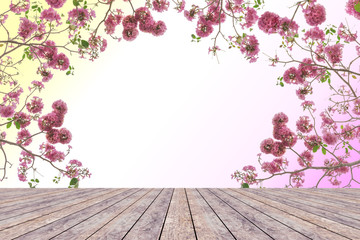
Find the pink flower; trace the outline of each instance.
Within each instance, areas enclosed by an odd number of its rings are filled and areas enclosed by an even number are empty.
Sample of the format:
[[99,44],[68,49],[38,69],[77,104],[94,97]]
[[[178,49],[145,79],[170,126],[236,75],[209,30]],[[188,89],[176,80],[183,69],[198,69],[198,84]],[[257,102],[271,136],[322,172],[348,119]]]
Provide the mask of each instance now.
[[282,112],[275,114],[272,120],[272,124],[275,126],[284,126],[288,121],[288,116]]
[[310,151],[307,150],[303,152],[299,155],[302,156],[297,159],[297,160],[300,166],[305,167],[311,167],[313,162],[313,156]]
[[200,18],[197,24],[196,33],[199,37],[207,37],[213,32],[213,28],[211,24],[203,21],[201,21]]
[[20,0],[15,1],[15,4],[13,4],[13,0],[11,0],[11,3],[9,7],[10,11],[11,11],[17,14],[23,12],[27,12],[25,11],[29,10],[30,6],[30,0],[22,0],[18,1]]
[[355,129],[357,129],[353,126],[351,126],[348,124],[344,126],[341,132],[341,134],[345,140],[353,140],[355,137]]
[[40,46],[36,48],[32,48],[31,51],[38,56],[42,58],[44,58],[49,62],[50,62],[55,58],[57,54],[57,50],[55,42],[51,41],[52,40],[47,40],[44,46]]
[[184,1],[177,2],[177,4],[175,8],[177,11],[178,9],[178,13],[182,12],[184,10],[185,6],[185,1],[183,0]]
[[66,114],[68,110],[67,105],[64,101],[60,100],[56,100],[58,101],[53,102],[52,107],[55,113],[57,114],[64,115]]
[[49,143],[54,144],[58,143],[60,140],[60,133],[58,129],[52,129],[46,133],[46,139],[47,139]]
[[325,49],[324,50],[327,58],[334,66],[336,63],[340,63],[342,59],[342,51],[343,45],[341,44],[336,44],[334,45],[325,47]]
[[44,156],[50,160],[52,162],[58,161],[60,162],[64,160],[65,158],[65,154],[62,152],[56,150],[55,147],[47,143],[41,146],[44,150]]
[[336,143],[338,139],[338,137],[336,135],[329,132],[325,130],[324,129],[322,138],[325,143],[329,145],[332,145],[336,144]]
[[67,0],[45,0],[51,7],[56,8],[61,8],[64,4],[66,1]]
[[[22,130],[18,132],[17,137],[17,144],[22,144],[20,145],[26,146],[30,145],[32,141],[32,138],[29,138],[31,135],[29,131],[25,129],[22,129]],[[24,143],[23,140],[24,140],[27,139]]]
[[352,110],[353,113],[357,115],[360,115],[360,99],[356,99],[354,102],[354,106]]
[[56,55],[54,59],[49,63],[49,66],[53,67],[54,69],[58,69],[62,71],[64,71],[68,69],[70,65],[69,60],[65,54],[63,53],[59,53],[61,54]]
[[296,94],[299,98],[301,100],[305,100],[305,96],[309,94],[312,94],[312,88],[308,86],[304,87],[303,87],[296,90]]
[[123,12],[119,9],[118,9],[116,14],[113,13],[113,12],[109,14],[107,18],[104,23],[105,27],[105,32],[108,34],[113,34],[115,31],[116,26],[118,26],[120,24],[123,17]]
[[158,21],[153,25],[153,29],[152,34],[155,36],[160,36],[164,34],[167,29],[165,23],[162,21]]
[[249,28],[254,25],[259,18],[255,9],[251,7],[249,7],[245,10],[247,10],[245,16],[245,22],[247,23],[243,24],[242,23],[242,27],[244,27]]
[[12,117],[14,115],[16,106],[14,103],[13,105],[3,106],[5,105],[0,105],[0,116],[6,118]]
[[31,100],[31,102],[26,104],[26,107],[29,112],[34,114],[37,113],[41,113],[42,109],[43,109],[44,105],[41,98],[34,96]]
[[187,10],[184,11],[184,14],[185,18],[189,21],[193,21],[191,20],[195,19],[196,15],[197,14],[199,13],[198,6],[194,5],[193,5],[191,9],[189,11]]
[[141,23],[145,23],[147,20],[152,19],[151,13],[150,12],[148,8],[146,7],[141,7],[137,9],[136,9],[135,13],[135,17],[136,21],[139,21]]
[[46,9],[41,12],[40,19],[43,20],[50,21],[48,22],[56,21],[57,25],[56,26],[62,25],[61,24],[61,18],[59,14],[52,8],[48,8],[50,9]]
[[278,172],[281,172],[282,168],[288,165],[288,161],[286,159],[282,158],[277,158],[270,162],[264,162],[261,166],[262,170],[265,172],[269,172],[270,174],[274,174]]
[[60,114],[55,111],[54,111],[56,115],[56,117],[55,122],[53,126],[56,127],[61,127],[64,121],[64,115],[62,114]]
[[127,16],[126,16],[123,20],[122,24],[125,30],[126,29],[135,29],[137,26],[138,21],[136,20],[135,16],[129,15]]
[[303,59],[301,65],[300,63],[298,69],[300,72],[300,76],[303,80],[304,79],[308,77],[315,77],[318,75],[318,71],[317,67],[312,64],[314,64],[312,60],[313,59],[308,58],[304,58],[306,59]]
[[135,27],[134,29],[130,28],[128,29],[124,29],[122,33],[123,34],[123,38],[127,41],[131,41],[135,40],[139,33],[137,29]]
[[303,133],[308,133],[312,131],[313,127],[313,125],[311,124],[308,116],[301,116],[297,122],[296,121],[297,130]]
[[315,4],[317,5],[309,6],[303,10],[306,21],[310,26],[316,26],[322,24],[326,19],[326,12],[324,6],[320,5],[321,4]]
[[297,69],[294,67],[292,67],[288,69],[284,72],[283,79],[285,80],[283,81],[289,84],[300,84],[304,83],[305,80],[301,77],[301,72]]
[[292,37],[296,35],[298,31],[299,26],[298,25],[295,21],[292,21],[286,17],[285,18],[281,18],[279,25],[279,33],[281,36],[285,36]]
[[296,172],[298,173],[294,173],[289,176],[291,176],[291,180],[293,184],[294,183],[296,188],[298,188],[302,186],[305,181],[303,178],[305,175],[305,173],[303,172]]
[[45,36],[46,31],[46,27],[45,24],[41,23],[38,26],[37,30],[34,35],[34,39],[38,41],[41,41]]
[[50,113],[46,115],[45,115],[40,118],[39,117],[38,123],[39,129],[42,131],[50,131],[54,126],[55,122],[56,122],[58,117],[57,117],[55,113]]
[[312,135],[311,136],[307,136],[306,135],[304,144],[306,148],[312,151],[315,146],[320,146],[320,145],[322,142],[322,138],[320,136]]
[[321,115],[322,120],[322,124],[321,127],[325,127],[324,126],[333,124],[334,122],[329,116],[325,115],[325,112],[321,112],[320,117]]
[[24,128],[30,125],[31,121],[31,117],[28,115],[22,112],[17,112],[19,113],[15,113],[14,117],[14,121],[18,122],[19,123],[21,128]]
[[286,151],[286,149],[283,143],[281,142],[274,142],[271,153],[276,157],[281,157]]
[[76,8],[68,12],[68,20],[70,23],[71,24],[75,26],[82,27],[93,18],[95,18],[95,13],[92,9],[91,11],[87,9],[80,8]]
[[263,140],[260,145],[260,148],[261,152],[262,152],[266,154],[270,154],[271,153],[274,142],[274,140],[270,138]]
[[152,2],[153,8],[154,10],[158,12],[160,12],[167,11],[170,3],[168,1],[164,0],[155,0]]
[[339,36],[341,38],[348,42],[351,42],[356,40],[357,38],[357,32],[355,33],[351,33],[349,29],[347,29],[343,23],[341,23],[338,29],[337,33]]
[[308,109],[313,111],[314,113],[316,109],[313,109],[313,106],[316,104],[312,101],[304,101],[301,105],[303,108],[303,110]]
[[60,143],[65,144],[66,144],[70,143],[72,139],[72,135],[70,131],[65,128],[61,128],[59,132],[59,137]]
[[257,56],[260,50],[258,41],[254,35],[246,35],[245,37],[241,38],[240,49],[241,53],[245,54],[248,60],[249,59],[250,59],[250,63],[255,62],[256,62],[257,58],[256,56]]
[[346,9],[345,7],[346,13],[349,13],[347,14],[351,15],[360,20],[360,12],[357,12],[354,7],[358,2],[359,4],[359,1],[357,0],[349,0],[346,5]]
[[69,164],[78,166],[79,167],[83,166],[82,165],[82,164],[80,161],[76,160],[71,160],[70,159]]
[[151,16],[151,18],[147,18],[144,22],[140,22],[139,27],[139,29],[143,32],[151,33],[153,32],[153,28],[155,24],[155,22],[152,18]]
[[304,40],[306,41],[309,38],[315,41],[320,40],[320,41],[324,41],[325,39],[325,35],[323,31],[321,30],[316,26],[317,27],[312,28],[305,32],[305,36]]
[[258,23],[259,29],[268,34],[274,33],[278,31],[280,24],[280,18],[277,14],[267,11],[259,18]]
[[18,32],[19,36],[23,38],[23,41],[32,36],[31,35],[37,30],[37,24],[32,22],[26,18],[20,18],[20,23]]

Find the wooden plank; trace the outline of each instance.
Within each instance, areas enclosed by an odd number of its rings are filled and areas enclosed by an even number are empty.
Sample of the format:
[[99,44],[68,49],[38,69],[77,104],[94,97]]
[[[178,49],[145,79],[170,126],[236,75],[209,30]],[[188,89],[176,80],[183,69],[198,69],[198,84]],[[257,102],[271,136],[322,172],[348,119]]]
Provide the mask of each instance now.
[[[277,222],[260,212],[250,208],[246,205],[240,202],[230,201],[228,196],[221,196],[225,199],[219,198],[218,193],[215,193],[211,190],[197,189],[207,203],[219,217],[236,239],[274,239],[271,237],[284,237],[284,235],[288,237],[283,239],[300,239],[308,239],[296,232]],[[281,235],[280,230],[284,231]],[[269,224],[265,224],[267,220]],[[269,225],[273,224],[273,226]]]
[[25,189],[30,191],[22,191],[22,193],[16,194],[14,196],[10,195],[0,201],[1,202],[1,206],[8,206],[30,200],[48,196],[48,195],[57,194],[61,194],[59,193],[64,192],[68,189],[57,189],[53,190],[49,189],[45,191],[39,189],[39,191],[36,189]]
[[266,204],[258,199],[252,198],[235,191],[234,189],[219,189],[215,192],[222,192],[233,198],[237,201],[243,202],[248,205],[254,208],[273,219],[303,234],[311,239],[323,240],[336,239],[340,240],[343,239],[349,239],[330,231],[297,217],[296,215],[292,214],[277,208]]
[[169,211],[165,223],[160,239],[164,240],[169,239],[178,240],[182,240],[186,239],[188,240],[192,240],[196,239],[194,229],[192,223],[191,217],[187,200],[185,193],[185,189],[176,188],[173,194],[173,196],[171,201]]
[[[316,204],[318,203],[308,201],[305,199],[298,200],[296,197],[291,197],[289,196],[285,197],[280,193],[275,192],[271,189],[252,189],[248,191],[250,191],[263,196],[279,202],[290,206],[295,207],[304,211],[310,212],[318,216],[323,217],[336,222],[352,227],[360,231],[360,222],[356,219],[347,216],[340,213],[333,212],[331,209],[324,208],[321,204]],[[281,189],[286,193],[289,189]]]
[[332,194],[334,195],[347,197],[355,199],[358,199],[360,196],[360,188],[345,188],[347,189],[341,188],[319,188],[318,190],[319,192],[323,192],[328,194]]
[[356,204],[341,200],[335,200],[325,196],[319,196],[312,193],[308,191],[299,191],[288,189],[286,191],[282,190],[272,189],[271,192],[274,193],[279,193],[283,198],[284,196],[288,199],[293,199],[293,200],[301,203],[310,205],[314,207],[342,215],[353,218],[353,219],[360,220],[360,204]]
[[102,226],[98,231],[94,232],[95,233],[88,238],[94,240],[107,239],[122,239],[127,233],[135,224],[138,220],[150,206],[160,194],[162,190],[160,189],[152,189],[147,192],[140,200],[136,202],[131,206],[119,215],[117,216],[109,222]]
[[[18,235],[20,235],[49,223],[58,219],[66,216],[66,213],[71,214],[75,209],[79,210],[79,206],[88,206],[89,202],[93,202],[97,197],[108,196],[109,193],[113,194],[121,192],[125,190],[107,189],[103,189],[100,191],[95,191],[85,196],[84,195],[79,198],[72,201],[66,198],[62,198],[62,202],[50,208],[44,208],[38,211],[30,212],[2,221],[0,223],[0,233],[2,233],[1,231],[8,232],[14,231],[15,229],[18,234],[22,229],[22,233]],[[69,209],[72,209],[72,212],[69,212]]]
[[90,193],[94,190],[90,189],[68,189],[67,191],[61,192],[58,194],[56,193],[47,195],[46,197],[43,196],[35,201],[34,199],[20,203],[17,205],[13,205],[0,209],[0,223],[5,220],[13,217],[20,216],[26,213],[30,212],[39,211],[45,208],[53,207],[58,203],[62,202],[64,198],[66,198],[71,201],[74,197],[81,198],[82,195],[86,195],[86,193]]
[[163,190],[160,194],[135,224],[126,235],[124,239],[135,240],[159,239],[160,237],[170,203],[174,189],[167,188]]
[[132,198],[134,194],[142,190],[138,189],[129,189],[122,192],[110,198],[104,200],[89,207],[82,209],[71,214],[65,217],[53,222],[36,229],[23,235],[18,238],[21,239],[37,239],[40,235],[44,239],[48,239],[53,237],[75,226],[81,222],[95,215],[117,203],[127,198]]
[[291,228],[272,218],[260,211],[246,204],[239,199],[235,199],[221,191],[217,191],[214,189],[210,189],[206,195],[206,191],[202,190],[201,191],[209,203],[218,214],[225,224],[237,239],[309,239],[309,238]]
[[194,189],[186,189],[186,193],[189,201],[190,209],[193,218],[195,229],[196,235],[198,240],[204,240],[215,239],[219,240],[222,239],[226,240],[235,239],[234,237],[212,210],[197,191]]
[[[248,191],[248,189],[234,189],[232,190],[238,192],[241,194],[250,197],[270,206],[271,206],[292,215],[296,216],[301,219],[321,227],[330,231],[335,232],[344,237],[352,239],[358,239],[358,236],[360,236],[360,232],[359,230],[337,222],[314,214],[310,212],[299,209],[282,203],[266,197],[261,194],[254,192]],[[260,193],[263,189],[259,189]]]
[[92,216],[84,221],[80,222],[76,225],[66,230],[60,234],[51,239],[70,239],[75,236],[80,239],[85,239],[92,235],[97,231],[104,225],[108,223],[113,219],[118,216],[135,203],[139,201],[139,200],[150,191],[145,189],[142,191],[140,191],[134,194],[130,197],[118,202],[115,204]]
[[289,191],[292,191],[304,194],[308,196],[316,197],[320,199],[323,199],[330,202],[336,202],[346,204],[352,204],[358,206],[359,206],[360,202],[359,198],[355,197],[345,196],[343,194],[339,193],[331,193],[320,191],[317,189],[307,189],[305,192],[303,189],[295,188],[290,188]]
[[48,188],[38,188],[34,189],[30,188],[0,188],[0,199],[1,203],[7,202],[9,200],[14,200],[14,198],[16,198],[24,196],[30,196],[39,194],[43,195],[49,192],[55,192],[61,189],[59,188],[54,188],[56,189]]

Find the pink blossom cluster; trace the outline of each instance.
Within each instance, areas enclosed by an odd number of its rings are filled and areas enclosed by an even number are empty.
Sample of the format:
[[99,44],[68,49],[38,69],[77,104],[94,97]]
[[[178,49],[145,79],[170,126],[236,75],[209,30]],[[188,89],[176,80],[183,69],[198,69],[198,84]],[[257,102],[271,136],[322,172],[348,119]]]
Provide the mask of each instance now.
[[79,48],[80,59],[81,58],[85,58],[84,54],[85,55],[86,54],[90,56],[89,60],[92,61],[93,61],[99,57],[99,53],[105,51],[105,50],[107,47],[107,40],[98,35],[99,36],[94,37],[93,33],[92,33],[88,41],[89,45],[89,48],[85,49],[83,49]]
[[109,14],[104,23],[105,27],[105,32],[110,35],[113,34],[114,34],[116,26],[120,25],[121,21],[123,18],[123,13],[121,9],[116,9],[115,12],[113,11]]
[[28,164],[29,165],[32,164],[34,160],[34,156],[30,153],[23,150],[21,153],[22,158],[21,156],[19,159],[20,163],[18,169],[18,176],[19,180],[23,182],[27,181],[27,171],[29,168]]
[[340,38],[344,39],[344,41],[351,42],[356,41],[357,37],[357,32],[355,33],[351,33],[349,29],[342,23],[341,23],[338,29],[337,33]]
[[308,116],[301,116],[297,122],[296,121],[297,130],[303,133],[308,133],[312,131],[314,126],[312,125],[314,124],[311,124]]
[[322,24],[326,19],[326,11],[323,5],[317,4],[311,4],[313,5],[309,5],[304,9],[303,10],[305,19],[306,19],[307,24],[308,24],[311,26],[316,26]]
[[30,38],[33,33],[38,29],[38,25],[35,23],[30,21],[29,19],[25,18],[20,18],[20,23],[18,31],[18,35],[23,38],[24,41],[29,38]]
[[350,15],[351,15],[360,20],[360,12],[357,12],[354,7],[356,7],[354,6],[360,2],[357,0],[348,0],[347,4],[346,5],[345,11]]
[[184,14],[185,18],[189,21],[191,21],[197,17],[197,16],[200,12],[199,7],[196,5],[192,5],[192,8],[189,10],[184,10]]
[[309,38],[314,41],[319,41],[317,40],[324,41],[325,39],[325,35],[323,31],[317,26],[313,28],[312,28],[305,32],[305,36],[304,41],[306,42]]
[[18,14],[22,12],[26,12],[30,7],[30,0],[14,0],[16,1],[11,0],[11,3],[9,7],[10,11],[14,12],[14,13]]
[[258,57],[257,57],[260,50],[258,41],[254,35],[246,35],[244,33],[242,37],[240,36],[237,37],[229,36],[230,41],[240,48],[241,53],[244,54],[245,54],[245,58],[248,60],[250,60],[250,63],[255,62],[256,62]]
[[296,185],[294,186],[297,188],[302,187],[304,182],[305,182],[305,179],[303,178],[305,175],[305,173],[303,172],[295,172],[297,173],[292,173],[291,176],[291,182]]
[[243,27],[249,28],[253,26],[257,21],[259,18],[255,9],[251,7],[248,7],[246,10],[245,16],[244,20],[245,18],[245,24],[240,25]]
[[[329,176],[329,181],[332,185],[337,186],[341,184],[341,183],[342,182],[337,179],[340,175],[348,173],[350,169],[346,166],[340,166],[342,167],[338,167],[331,170],[330,169],[326,176]],[[334,167],[339,166],[339,165],[348,163],[343,157],[339,156],[337,156],[337,160],[333,158],[324,160],[324,166],[329,167]],[[325,168],[324,171],[327,171]]]
[[45,0],[51,7],[56,8],[60,8],[65,4],[66,0]]
[[64,172],[64,175],[70,178],[76,178],[79,180],[80,175],[83,178],[92,176],[91,175],[91,174],[87,168],[80,168],[82,165],[83,164],[79,161],[74,159],[69,161],[69,165],[66,166],[66,172]]
[[40,19],[44,21],[45,23],[46,21],[51,22],[56,21],[57,25],[55,26],[58,26],[62,24],[61,22],[61,18],[59,14],[52,8],[48,8],[50,9],[46,9],[41,12]]
[[284,158],[280,157],[282,158],[276,158],[271,162],[265,162],[261,164],[261,169],[265,172],[269,172],[267,173],[274,174],[280,172],[285,169],[288,165],[288,161]]
[[72,26],[83,27],[94,18],[96,17],[95,11],[93,10],[86,9],[82,8],[76,8],[68,12],[68,20]]
[[259,174],[255,173],[256,169],[254,166],[248,165],[249,166],[244,166],[242,170],[243,170],[243,172],[235,171],[231,176],[232,179],[236,179],[237,181],[241,180],[243,184],[244,183],[253,184],[258,182],[255,180],[258,175]]
[[329,61],[334,65],[341,62],[342,58],[343,50],[343,46],[345,45],[337,43],[339,44],[326,46],[324,50],[326,56]]
[[313,159],[314,157],[309,150],[304,150],[306,151],[303,151],[300,155],[297,160],[300,166],[305,167],[311,167],[313,163]]
[[160,12],[167,11],[170,3],[166,0],[155,0],[152,2],[153,8],[155,11]]

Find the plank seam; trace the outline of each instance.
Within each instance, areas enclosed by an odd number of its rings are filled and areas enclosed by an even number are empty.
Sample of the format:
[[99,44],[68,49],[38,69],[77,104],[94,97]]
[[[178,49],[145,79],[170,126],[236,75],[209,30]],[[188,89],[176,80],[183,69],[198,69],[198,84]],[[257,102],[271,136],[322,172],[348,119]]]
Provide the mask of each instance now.
[[170,206],[174,192],[174,187],[173,189],[172,194],[170,199],[166,213],[164,219],[160,233],[159,237],[158,239],[160,240],[163,230],[163,229],[165,225],[166,220]]
[[[283,212],[298,218],[303,220],[304,221],[309,222],[307,223],[312,224],[322,228],[326,230],[341,236],[348,239],[352,239],[350,238],[345,236],[337,232],[333,231],[330,229],[324,227],[320,225],[310,222],[309,221],[298,216],[290,213],[290,212],[285,211],[281,209],[270,205],[265,202],[258,200],[248,196],[245,197],[248,197],[254,200],[262,203],[268,206],[276,209]],[[229,190],[231,190],[240,194],[241,194],[241,193],[232,189]],[[300,209],[296,208],[299,210],[302,210]],[[274,201],[273,199],[272,201]],[[284,205],[286,205],[285,203]],[[290,207],[292,207],[291,205]],[[305,210],[304,212],[306,212]]]
[[186,198],[190,214],[192,224],[195,236],[195,239],[198,240],[195,228],[194,221],[192,215],[191,208],[189,202],[187,192],[185,187],[184,189]]
[[126,237],[126,236],[136,224],[145,213],[153,203],[158,197],[162,192],[164,189],[162,189],[152,201],[149,205],[145,210],[139,217],[135,222],[130,228],[127,232],[123,237],[122,240]]
[[207,204],[218,218],[225,227],[233,237],[235,240],[236,240],[236,238],[230,230],[218,215],[212,207],[204,197],[199,191],[196,187],[196,190]]

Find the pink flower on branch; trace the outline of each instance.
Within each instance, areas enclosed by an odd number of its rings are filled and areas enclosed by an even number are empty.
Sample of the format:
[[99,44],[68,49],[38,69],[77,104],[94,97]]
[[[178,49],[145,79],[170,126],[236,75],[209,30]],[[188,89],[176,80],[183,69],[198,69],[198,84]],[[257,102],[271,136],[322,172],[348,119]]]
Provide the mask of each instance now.
[[23,38],[24,41],[29,38],[30,38],[32,34],[36,31],[38,26],[37,25],[36,23],[32,22],[26,18],[20,18],[20,23],[18,31],[19,36]]
[[56,8],[60,8],[65,4],[66,0],[45,0],[51,7]]
[[326,19],[326,12],[324,6],[320,5],[321,4],[317,4],[315,5],[309,6],[303,10],[306,21],[310,26],[316,26],[322,24]]
[[268,34],[275,33],[279,30],[280,24],[280,16],[276,14],[268,11],[261,15],[261,16],[258,21],[258,25],[259,29]]

